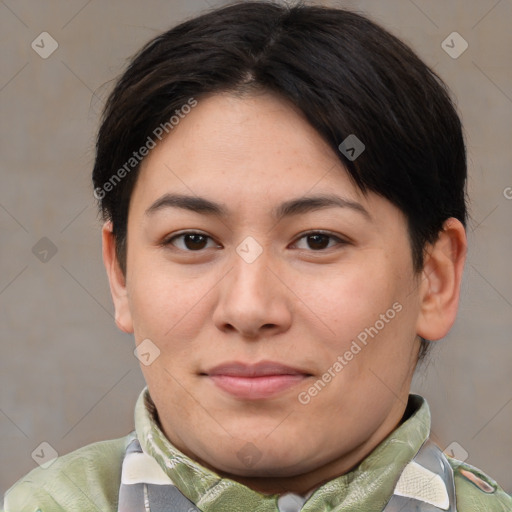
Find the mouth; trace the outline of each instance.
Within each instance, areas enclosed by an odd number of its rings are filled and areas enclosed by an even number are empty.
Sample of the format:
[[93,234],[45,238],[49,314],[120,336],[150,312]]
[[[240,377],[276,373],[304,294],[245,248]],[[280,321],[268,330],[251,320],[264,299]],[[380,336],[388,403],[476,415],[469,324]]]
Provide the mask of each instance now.
[[260,400],[281,394],[313,375],[302,369],[294,368],[277,362],[263,361],[255,364],[248,364],[237,362],[230,362],[219,365],[201,374],[211,380],[213,384],[225,392],[239,399],[252,400]]

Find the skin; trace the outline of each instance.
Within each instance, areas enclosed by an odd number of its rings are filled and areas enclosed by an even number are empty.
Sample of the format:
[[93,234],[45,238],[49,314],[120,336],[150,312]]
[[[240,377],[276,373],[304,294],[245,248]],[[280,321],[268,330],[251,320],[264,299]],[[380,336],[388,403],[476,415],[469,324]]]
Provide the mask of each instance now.
[[[375,193],[363,194],[352,182],[336,154],[296,110],[284,100],[267,93],[236,97],[225,93],[205,97],[144,160],[129,207],[126,277],[119,269],[110,221],[103,226],[103,252],[119,328],[134,335],[137,344],[148,338],[160,349],[160,356],[149,366],[140,365],[157,408],[163,432],[178,449],[207,467],[264,493],[285,492],[304,493],[352,469],[401,423],[419,350],[418,335],[434,341],[444,337],[455,320],[466,249],[465,229],[457,219],[448,219],[436,243],[427,247],[424,271],[414,274],[405,216],[391,203]],[[286,390],[261,400],[240,399],[219,388],[204,373],[216,365],[231,361],[251,363],[272,360],[301,369],[308,375]],[[350,348],[352,341],[397,302],[403,307],[305,406],[298,399]],[[270,211],[286,200],[317,194],[334,194],[361,205],[369,216],[351,207],[330,207],[274,220]],[[223,218],[173,207],[163,208],[148,216],[145,211],[166,192],[200,196],[222,204],[229,210]],[[249,235],[255,239],[263,252],[250,264],[237,253],[236,248]],[[250,442],[256,447],[259,460],[250,467],[238,454]],[[182,238],[168,239],[189,230],[208,236],[199,243]],[[326,231],[335,238],[309,239],[303,233]]]

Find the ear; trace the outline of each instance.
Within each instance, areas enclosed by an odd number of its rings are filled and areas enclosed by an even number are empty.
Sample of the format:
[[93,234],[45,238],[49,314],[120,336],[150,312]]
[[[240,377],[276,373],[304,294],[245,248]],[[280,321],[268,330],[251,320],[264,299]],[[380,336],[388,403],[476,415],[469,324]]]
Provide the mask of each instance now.
[[108,221],[103,225],[102,232],[102,251],[104,264],[106,269],[109,281],[111,293],[115,309],[115,321],[118,328],[127,333],[133,333],[133,323],[128,298],[125,279],[118,262],[115,249],[115,241],[112,229],[112,222]]
[[454,218],[449,218],[444,222],[443,227],[436,242],[427,248],[419,296],[420,300],[420,312],[416,327],[418,335],[428,340],[439,340],[447,334],[455,321],[460,297],[460,288],[467,249],[467,241],[464,227],[460,221]]

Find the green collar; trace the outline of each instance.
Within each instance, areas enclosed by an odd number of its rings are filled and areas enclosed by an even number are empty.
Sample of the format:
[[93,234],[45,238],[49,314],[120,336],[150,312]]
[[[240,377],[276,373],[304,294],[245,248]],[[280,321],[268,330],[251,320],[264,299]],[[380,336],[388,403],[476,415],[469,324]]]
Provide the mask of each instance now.
[[[387,437],[353,470],[324,484],[315,490],[303,506],[301,512],[355,512],[380,512],[388,501],[403,470],[416,454],[430,433],[430,411],[426,400],[422,396],[410,394],[407,409],[412,411],[408,419],[404,422]],[[279,510],[277,504],[278,495],[266,495],[253,490],[242,484],[227,478],[222,477],[189,458],[171,444],[160,429],[155,419],[156,410],[146,387],[139,396],[135,409],[135,424],[137,436],[143,450],[157,461],[159,465],[183,494],[205,512],[212,512],[218,510],[228,510],[232,512],[275,512]]]

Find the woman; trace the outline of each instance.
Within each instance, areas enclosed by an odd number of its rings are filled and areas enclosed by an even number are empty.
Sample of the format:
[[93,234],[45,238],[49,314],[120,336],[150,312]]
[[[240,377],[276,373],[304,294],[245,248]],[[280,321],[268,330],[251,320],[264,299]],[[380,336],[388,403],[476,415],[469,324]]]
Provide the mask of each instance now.
[[345,10],[311,6],[286,7],[265,2],[245,2],[214,11],[181,24],[150,42],[133,60],[108,99],[99,133],[93,177],[94,193],[104,218],[103,251],[119,328],[133,335],[147,386],[135,407],[135,431],[123,438],[90,445],[58,459],[48,468],[33,471],[6,493],[6,511],[59,510],[150,511],[400,511],[510,511],[512,501],[494,480],[475,468],[446,455],[429,439],[431,414],[424,398],[409,393],[414,370],[432,342],[445,336],[455,320],[466,250],[466,156],[460,120],[441,80],[402,42],[366,18]]

